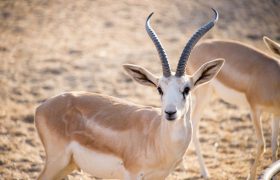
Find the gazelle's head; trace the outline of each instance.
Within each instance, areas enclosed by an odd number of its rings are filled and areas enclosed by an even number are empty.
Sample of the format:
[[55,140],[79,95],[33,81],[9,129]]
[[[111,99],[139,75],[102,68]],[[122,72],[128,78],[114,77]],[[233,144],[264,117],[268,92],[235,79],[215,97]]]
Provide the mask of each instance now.
[[162,114],[164,119],[171,121],[181,118],[189,108],[190,104],[190,98],[189,94],[191,90],[198,86],[207,82],[213,78],[218,72],[223,64],[224,60],[222,59],[217,59],[204,64],[192,75],[186,75],[185,70],[186,65],[187,61],[192,49],[201,37],[213,27],[215,23],[218,19],[218,15],[217,11],[213,9],[215,13],[214,19],[203,26],[194,34],[188,42],[183,51],[181,56],[175,73],[171,72],[167,56],[156,34],[150,25],[150,19],[153,13],[148,16],[146,23],[146,30],[153,42],[156,47],[160,57],[162,65],[163,74],[161,77],[157,77],[146,69],[142,67],[135,65],[127,64],[123,65],[125,70],[131,75],[133,79],[140,83],[144,85],[151,86],[157,88],[158,92],[161,97],[162,105]]

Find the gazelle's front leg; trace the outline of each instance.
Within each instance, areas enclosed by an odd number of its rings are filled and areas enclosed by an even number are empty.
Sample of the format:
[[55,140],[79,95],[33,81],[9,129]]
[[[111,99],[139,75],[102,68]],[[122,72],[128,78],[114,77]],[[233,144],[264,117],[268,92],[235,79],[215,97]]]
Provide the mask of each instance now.
[[277,159],[278,143],[279,127],[279,123],[280,119],[279,115],[278,117],[274,117],[273,115],[272,120],[272,125],[271,123],[272,132],[272,137],[271,141],[272,153],[272,162],[275,162]]
[[259,164],[259,161],[265,151],[265,142],[262,129],[261,114],[260,110],[256,109],[258,108],[251,107],[251,116],[255,131],[257,138],[257,151],[255,157],[254,162],[251,168],[250,173],[250,174],[247,179],[250,180],[255,180],[256,178],[256,171]]
[[[272,124],[271,122],[272,134],[271,142],[272,152],[272,162],[275,162],[277,160],[278,148],[278,142],[279,128],[280,118],[279,116],[275,117],[277,116],[272,116]],[[277,180],[277,177],[273,177],[273,180]]]
[[199,88],[194,91],[194,95],[195,101],[193,105],[193,109],[191,117],[191,119],[193,123],[193,141],[195,148],[196,154],[199,162],[201,174],[203,177],[203,178],[207,179],[211,176],[209,174],[202,155],[201,150],[199,139],[199,124],[203,111],[208,104],[211,99],[211,95],[213,91],[209,84],[205,84],[207,85],[203,85],[203,87]]

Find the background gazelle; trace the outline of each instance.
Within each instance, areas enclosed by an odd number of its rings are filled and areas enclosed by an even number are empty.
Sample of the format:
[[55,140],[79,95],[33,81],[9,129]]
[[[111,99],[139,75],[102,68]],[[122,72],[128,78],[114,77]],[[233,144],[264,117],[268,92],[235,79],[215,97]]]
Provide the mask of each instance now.
[[[263,112],[266,112],[274,114],[274,118],[272,121],[272,158],[275,162],[277,155],[277,150],[278,144],[277,139],[279,132],[280,108],[280,69],[279,60],[251,47],[241,43],[232,41],[212,40],[208,40],[195,47],[188,62],[187,71],[191,73],[200,65],[212,59],[219,57],[226,59],[225,64],[215,79],[202,88],[195,90],[195,103],[193,111],[194,111],[192,118],[194,127],[194,134],[193,138],[201,169],[203,176],[207,178],[209,175],[206,168],[200,151],[200,147],[197,132],[198,134],[198,126],[201,116],[201,111],[209,102],[212,92],[215,92],[226,101],[235,104],[242,106],[249,107],[251,111],[251,115],[257,138],[258,143],[254,162],[251,169],[248,179],[255,179],[256,171],[259,161],[265,150],[265,144],[261,121],[261,116]],[[276,53],[280,54],[280,49],[277,43],[265,37],[264,40],[268,47]]]
[[185,67],[192,48],[203,35],[213,27],[218,18],[218,13],[214,10],[215,14],[215,18],[211,21],[200,28],[190,39],[183,51],[177,67],[176,74],[172,73],[168,63],[168,59],[155,32],[151,28],[149,22],[151,14],[146,21],[146,29],[149,35],[156,47],[162,63],[163,75],[160,79],[147,70],[139,66],[126,64],[124,68],[136,81],[144,85],[156,87],[161,95],[162,106],[161,113],[156,108],[140,106],[123,100],[103,95],[85,92],[75,92],[65,93],[49,99],[36,109],[35,120],[37,130],[42,141],[46,152],[46,161],[45,168],[38,179],[55,179],[62,178],[76,168],[79,168],[97,177],[106,178],[133,179],[164,179],[174,168],[181,160],[190,142],[192,133],[192,127],[190,119],[191,103],[191,98],[189,92],[198,86],[207,82],[215,76],[223,64],[224,60],[219,59],[208,62],[203,65],[191,76],[185,75]]

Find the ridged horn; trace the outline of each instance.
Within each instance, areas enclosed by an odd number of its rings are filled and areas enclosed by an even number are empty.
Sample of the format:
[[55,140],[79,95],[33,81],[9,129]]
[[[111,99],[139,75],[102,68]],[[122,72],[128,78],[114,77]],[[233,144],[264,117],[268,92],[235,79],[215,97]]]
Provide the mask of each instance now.
[[160,57],[161,62],[162,64],[163,75],[164,77],[168,77],[172,74],[171,73],[170,67],[168,62],[168,58],[165,51],[160,42],[160,41],[155,32],[151,27],[150,24],[150,19],[153,14],[152,12],[148,17],[146,21],[146,30],[149,36],[153,42],[156,47],[157,50]]
[[178,77],[184,76],[186,64],[189,57],[192,49],[199,40],[204,35],[213,27],[218,20],[219,16],[218,12],[214,9],[212,8],[215,14],[213,19],[209,22],[204,25],[196,31],[186,45],[182,53],[178,63],[176,72],[175,76]]

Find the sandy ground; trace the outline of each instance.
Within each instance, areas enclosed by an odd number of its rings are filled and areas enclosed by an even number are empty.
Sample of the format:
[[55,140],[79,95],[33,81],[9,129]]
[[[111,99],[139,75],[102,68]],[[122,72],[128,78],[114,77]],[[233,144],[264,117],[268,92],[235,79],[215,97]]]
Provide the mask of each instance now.
[[[42,168],[45,155],[33,124],[33,113],[36,106],[45,99],[64,91],[77,90],[82,90],[102,93],[123,98],[137,103],[156,106],[160,105],[159,97],[155,89],[149,89],[135,83],[124,74],[121,65],[125,63],[132,63],[144,66],[154,73],[161,74],[161,68],[155,48],[145,32],[144,23],[147,16],[151,11],[155,12],[152,23],[158,33],[174,67],[186,41],[199,26],[208,21],[212,14],[210,7],[216,8],[220,13],[220,19],[217,26],[204,38],[215,38],[240,40],[266,51],[265,47],[262,41],[262,36],[267,35],[273,39],[280,41],[280,25],[279,20],[280,2],[276,0],[252,0],[242,1],[238,0],[196,1],[185,0],[161,1],[137,1],[129,0],[125,1],[91,0],[67,1],[59,0],[55,1],[33,0],[0,0],[0,7],[0,103],[0,179],[35,179]],[[256,149],[256,140],[248,110],[237,107],[214,97],[211,103],[211,108],[207,109],[201,123],[200,130],[201,134],[200,139],[205,160],[213,179],[245,179],[249,171],[249,167]],[[198,165],[192,145],[184,157],[183,164],[185,168],[179,167],[167,179],[201,179]],[[268,147],[258,172],[271,162],[270,138],[271,134],[269,116],[265,116],[263,124],[265,137]],[[73,172],[68,179],[91,179],[91,176],[80,172]]]

